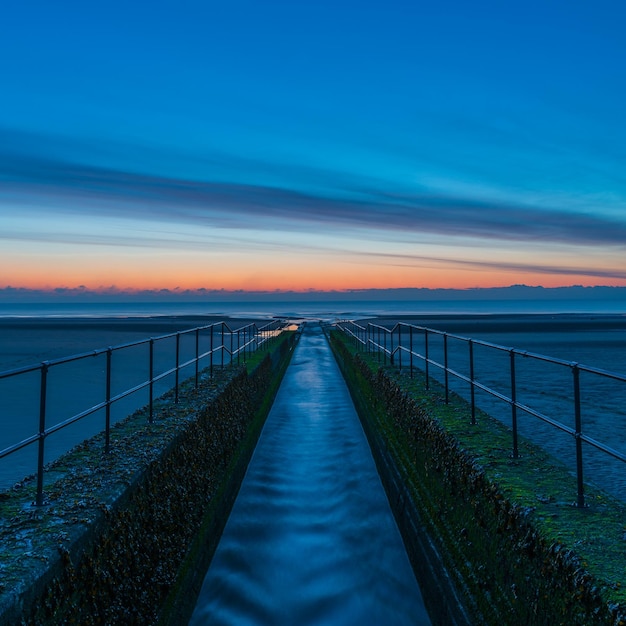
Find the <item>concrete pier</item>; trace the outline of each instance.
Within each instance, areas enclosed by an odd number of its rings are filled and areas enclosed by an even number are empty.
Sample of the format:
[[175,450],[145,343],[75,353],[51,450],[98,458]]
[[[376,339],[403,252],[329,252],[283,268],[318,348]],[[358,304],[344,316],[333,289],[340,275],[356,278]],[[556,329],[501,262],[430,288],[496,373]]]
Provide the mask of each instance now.
[[357,624],[431,624],[353,402],[320,325],[308,323],[304,329],[271,410],[200,593],[190,624]]

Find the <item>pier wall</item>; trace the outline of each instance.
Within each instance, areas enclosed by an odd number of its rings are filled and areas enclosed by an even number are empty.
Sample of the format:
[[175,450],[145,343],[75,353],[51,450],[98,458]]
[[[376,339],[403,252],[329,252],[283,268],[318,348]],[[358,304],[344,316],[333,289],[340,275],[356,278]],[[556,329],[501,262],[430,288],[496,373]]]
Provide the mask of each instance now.
[[105,456],[99,437],[89,440],[55,463],[48,473],[44,507],[33,507],[33,480],[25,480],[0,500],[2,550],[0,554],[0,625],[31,624],[133,624],[178,623],[188,604],[194,605],[194,580],[202,581],[204,564],[210,562],[264,421],[290,357],[297,334],[286,332],[255,367],[230,365],[210,378],[205,375],[198,388],[183,389],[178,405],[166,396],[159,401],[154,424],[146,424],[145,411],[140,411],[113,429],[111,452]]
[[[350,390],[372,448],[387,494],[425,599],[433,624],[624,624],[624,612],[619,603],[620,582],[597,579],[588,572],[587,565],[566,542],[549,535],[537,522],[544,513],[536,507],[523,505],[489,473],[484,468],[492,462],[490,458],[477,458],[439,418],[444,410],[469,413],[469,406],[461,398],[455,398],[454,406],[444,408],[444,400],[435,393],[428,407],[415,398],[392,373],[393,368],[385,368],[355,352],[343,334],[330,332],[331,345]],[[569,515],[582,515],[580,525],[602,523],[604,510],[573,511],[570,504],[550,502],[546,505],[548,525]],[[526,450],[528,473],[538,471],[531,460],[536,451],[529,446]],[[504,471],[517,462],[510,459],[501,466]],[[467,437],[476,437],[474,433],[465,427]],[[504,430],[504,426],[492,425],[496,429]]]

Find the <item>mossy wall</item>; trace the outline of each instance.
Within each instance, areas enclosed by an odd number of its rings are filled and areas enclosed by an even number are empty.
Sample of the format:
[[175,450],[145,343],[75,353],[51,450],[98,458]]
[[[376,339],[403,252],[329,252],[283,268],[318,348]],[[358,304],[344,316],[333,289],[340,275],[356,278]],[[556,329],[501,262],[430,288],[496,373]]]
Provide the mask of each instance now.
[[[133,449],[144,461],[140,470],[124,481],[125,487],[113,501],[95,497],[85,507],[96,504],[97,514],[73,520],[74,527],[82,522],[82,532],[65,534],[62,539],[77,535],[77,540],[63,541],[54,535],[49,538],[58,552],[57,558],[46,557],[47,567],[34,583],[14,594],[12,602],[4,602],[0,624],[126,624],[185,623],[180,616],[194,602],[193,591],[180,582],[207,565],[218,541],[264,421],[289,359],[295,338],[295,333],[288,333],[273,352],[249,373],[245,367],[233,368],[222,383],[218,394],[210,394],[206,404],[186,409],[192,414],[173,420],[177,423],[155,443],[145,431],[136,431],[119,441],[113,452]],[[83,464],[93,463],[91,474],[100,470],[102,452],[80,457]],[[178,413],[186,411],[183,397],[180,407],[168,407]],[[156,424],[168,422],[167,415],[162,415]],[[43,524],[48,513],[37,514]],[[117,465],[109,463],[112,472]]]
[[574,553],[561,543],[543,535],[534,524],[532,510],[509,499],[495,482],[489,478],[476,458],[461,446],[458,439],[444,428],[431,408],[427,410],[384,371],[353,352],[343,335],[332,332],[331,343],[368,435],[391,504],[434,623],[555,625],[560,624],[624,624],[620,606],[610,602],[600,584],[588,573]]

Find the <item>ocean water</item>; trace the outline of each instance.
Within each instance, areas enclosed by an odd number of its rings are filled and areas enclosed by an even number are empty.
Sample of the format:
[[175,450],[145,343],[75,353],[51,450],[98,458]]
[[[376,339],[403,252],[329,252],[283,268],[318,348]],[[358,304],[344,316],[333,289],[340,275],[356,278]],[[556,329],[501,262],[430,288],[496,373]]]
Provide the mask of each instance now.
[[71,317],[88,318],[178,316],[219,316],[257,318],[277,317],[296,318],[318,318],[325,319],[374,317],[384,315],[403,316],[413,314],[422,315],[524,313],[528,314],[569,313],[626,314],[626,302],[622,300],[596,300],[566,299],[560,300],[520,299],[412,300],[361,300],[346,296],[332,300],[320,300],[312,296],[300,299],[294,298],[278,300],[269,295],[266,300],[246,301],[214,301],[102,302],[81,302],[77,301],[21,303],[0,302],[0,319],[9,317],[28,318],[56,318]]

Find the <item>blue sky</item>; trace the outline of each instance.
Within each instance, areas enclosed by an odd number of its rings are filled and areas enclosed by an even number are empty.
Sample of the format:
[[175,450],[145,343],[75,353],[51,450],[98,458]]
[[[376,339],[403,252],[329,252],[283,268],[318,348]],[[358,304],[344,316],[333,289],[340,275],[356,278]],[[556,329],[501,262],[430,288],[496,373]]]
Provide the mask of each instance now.
[[487,287],[523,283],[537,285],[626,285],[626,37],[626,4],[622,2],[242,2],[20,2],[3,8],[0,47],[3,98],[0,103],[0,287],[119,289],[340,289],[380,287]]

